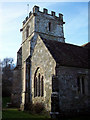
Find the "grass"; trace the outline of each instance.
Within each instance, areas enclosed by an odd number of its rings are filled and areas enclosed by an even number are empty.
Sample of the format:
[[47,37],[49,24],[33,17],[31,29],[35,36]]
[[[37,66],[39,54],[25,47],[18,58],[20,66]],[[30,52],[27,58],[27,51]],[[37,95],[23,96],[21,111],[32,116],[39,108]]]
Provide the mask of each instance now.
[[10,100],[10,97],[3,97],[2,100],[2,108],[6,108],[6,104],[10,102],[11,98]]
[[[10,98],[6,97],[1,100],[3,100],[3,104],[2,107],[3,105],[2,117],[3,119],[1,120],[14,120],[12,119],[19,120],[51,120],[50,117],[50,116],[43,115],[33,114],[32,114],[28,112],[23,111],[25,112],[21,111],[17,110],[19,109],[11,108],[6,108],[7,101],[8,102],[10,102]],[[81,117],[68,118],[60,119],[63,120],[86,120],[84,119],[89,120],[90,120],[90,116],[79,116]],[[53,120],[55,120],[54,118]]]
[[33,114],[21,111],[18,111],[18,109],[4,109],[3,111],[2,118],[4,119],[8,118],[6,119],[12,118],[13,120],[13,118],[17,119],[22,118],[22,119],[26,119],[29,118],[27,119],[31,118],[32,120],[37,118],[39,120],[44,120],[48,118],[47,116],[40,115],[34,114],[33,116]]
[[[21,111],[18,111],[18,109],[14,109],[8,108],[10,109],[4,109],[3,112],[3,116],[2,114],[3,119],[1,120],[14,120],[12,119],[18,120],[16,119],[23,120],[52,120],[48,117],[50,116],[39,115],[37,114],[33,114]],[[89,120],[90,120],[90,117],[86,116],[79,116],[81,117],[68,118],[60,119],[63,120],[86,120],[84,119]],[[54,118],[53,120],[55,120]]]
[[49,119],[49,116],[43,115],[33,114],[23,111],[19,111],[18,109],[12,108],[7,108],[6,105],[9,101],[10,103],[10,97],[6,97],[2,98],[2,104],[3,102],[2,106],[3,110],[2,111],[2,120],[9,120],[16,119],[14,120],[19,119],[25,120],[23,119],[35,120],[36,119],[41,120],[45,120]]

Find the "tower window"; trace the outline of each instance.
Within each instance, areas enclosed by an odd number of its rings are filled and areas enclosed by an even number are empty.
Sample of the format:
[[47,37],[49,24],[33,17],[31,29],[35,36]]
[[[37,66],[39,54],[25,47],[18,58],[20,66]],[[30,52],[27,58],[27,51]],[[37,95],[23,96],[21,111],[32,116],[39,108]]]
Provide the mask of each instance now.
[[26,38],[29,37],[29,25],[26,30]]
[[49,31],[51,31],[51,22],[49,22]]

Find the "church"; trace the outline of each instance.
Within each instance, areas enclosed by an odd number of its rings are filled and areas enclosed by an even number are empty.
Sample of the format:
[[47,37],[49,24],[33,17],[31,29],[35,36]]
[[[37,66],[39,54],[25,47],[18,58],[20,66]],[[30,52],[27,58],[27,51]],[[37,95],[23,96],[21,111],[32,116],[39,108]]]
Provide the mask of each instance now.
[[90,80],[89,76],[90,72],[89,73],[90,68],[89,64],[88,53],[90,50],[90,43],[85,44],[81,46],[78,46],[70,44],[65,42],[63,26],[65,23],[63,20],[63,16],[60,12],[58,18],[53,10],[50,15],[45,7],[42,12],[40,11],[38,6],[34,6],[33,11],[29,13],[29,17],[28,15],[23,22],[23,26],[20,30],[22,33],[22,43],[20,48],[17,53],[17,65],[15,69],[14,70],[14,81],[12,93],[12,102],[18,106],[23,110],[25,109],[25,105],[30,102],[34,103],[32,104],[39,103],[43,103],[45,106],[46,110],[50,112],[51,115],[56,114],[61,114],[65,115],[82,113],[90,113]]

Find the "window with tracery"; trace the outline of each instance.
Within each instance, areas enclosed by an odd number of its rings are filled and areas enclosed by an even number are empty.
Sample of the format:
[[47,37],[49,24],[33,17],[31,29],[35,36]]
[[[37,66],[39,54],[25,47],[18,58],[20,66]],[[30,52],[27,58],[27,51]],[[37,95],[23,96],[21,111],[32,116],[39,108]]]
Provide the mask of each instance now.
[[38,68],[35,73],[34,76],[34,97],[41,97],[39,96],[43,97],[44,95],[44,78],[42,74],[40,74],[39,70],[40,72],[40,68]]

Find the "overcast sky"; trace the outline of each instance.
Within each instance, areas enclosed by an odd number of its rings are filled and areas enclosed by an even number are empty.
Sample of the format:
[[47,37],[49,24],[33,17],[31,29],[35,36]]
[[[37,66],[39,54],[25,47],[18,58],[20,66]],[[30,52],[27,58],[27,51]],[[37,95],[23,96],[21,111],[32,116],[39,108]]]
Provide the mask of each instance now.
[[62,13],[64,16],[64,21],[66,22],[64,26],[64,35],[66,39],[64,40],[68,43],[74,44],[76,45],[80,45],[84,44],[88,42],[88,2],[52,2],[41,3],[37,2],[1,2],[0,5],[0,58],[1,60],[6,57],[13,57],[15,60],[16,62],[16,54],[21,44],[22,40],[22,33],[20,33],[20,29],[22,28],[22,22],[25,18],[27,15],[27,4],[29,4],[29,11],[32,11],[32,9],[34,5],[38,5],[39,6],[41,11],[44,9],[42,8],[46,8],[49,10],[49,14],[51,11],[55,11],[57,16],[58,16],[58,13]]

